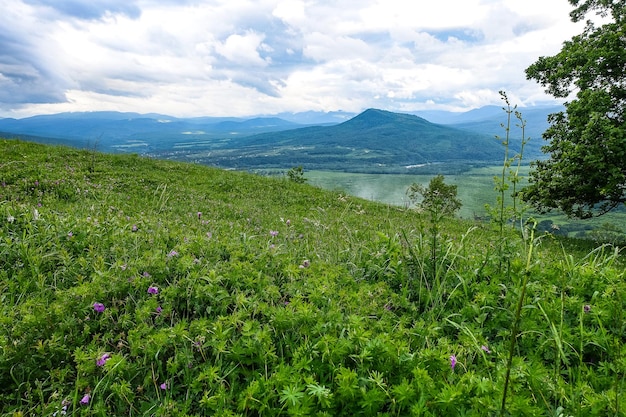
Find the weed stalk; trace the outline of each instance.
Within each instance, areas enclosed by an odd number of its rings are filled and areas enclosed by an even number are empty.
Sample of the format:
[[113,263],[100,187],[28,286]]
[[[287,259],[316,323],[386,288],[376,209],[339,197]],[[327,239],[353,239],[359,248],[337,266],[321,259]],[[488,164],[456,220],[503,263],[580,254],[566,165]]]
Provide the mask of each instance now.
[[514,320],[511,335],[506,370],[503,392],[501,406],[500,415],[503,416],[505,412],[507,395],[513,358],[520,325],[521,312],[523,305],[527,286],[531,272],[531,263],[535,244],[534,237],[534,233],[536,226],[536,221],[533,220],[533,226],[530,230],[530,235],[526,262],[520,294],[516,307]]

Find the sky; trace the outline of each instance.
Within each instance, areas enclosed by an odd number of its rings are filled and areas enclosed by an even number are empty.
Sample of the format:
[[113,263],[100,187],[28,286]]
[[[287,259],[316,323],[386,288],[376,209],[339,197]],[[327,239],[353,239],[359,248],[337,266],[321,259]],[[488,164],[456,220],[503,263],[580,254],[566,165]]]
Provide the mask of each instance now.
[[487,105],[502,104],[498,91],[506,91],[512,103],[523,107],[555,103],[534,80],[526,80],[524,70],[541,56],[555,55],[564,42],[582,31],[582,23],[573,24],[568,17],[572,6],[565,0],[119,0],[0,0],[0,117],[22,117],[72,111],[116,111],[164,114],[179,117],[214,116],[247,116],[310,111],[343,111],[357,113],[371,107],[400,112],[427,110],[465,111]]

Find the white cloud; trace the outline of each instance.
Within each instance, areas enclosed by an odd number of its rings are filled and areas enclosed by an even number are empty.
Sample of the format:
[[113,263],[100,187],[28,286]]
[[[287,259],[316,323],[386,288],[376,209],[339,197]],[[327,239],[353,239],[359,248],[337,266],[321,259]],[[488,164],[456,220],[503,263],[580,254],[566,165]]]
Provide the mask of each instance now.
[[264,35],[249,31],[242,35],[236,34],[230,35],[225,42],[217,44],[215,49],[217,53],[234,63],[244,66],[248,65],[259,66],[266,66],[271,61],[267,58],[262,58],[259,53],[259,50],[263,50],[268,51],[272,49],[263,43]]
[[565,0],[442,0],[435,2],[396,0],[231,0],[191,1],[157,0],[98,0],[81,9],[70,8],[77,0],[5,0],[0,20],[0,116],[20,116],[55,111],[109,109],[144,112],[154,111],[179,116],[206,115],[247,115],[282,111],[329,110],[360,111],[370,106],[403,111],[428,108],[464,109],[499,102],[498,90],[503,89],[524,103],[535,103],[550,99],[535,82],[525,80],[524,69],[542,55],[556,54],[563,42],[582,30],[582,25],[569,22],[570,4]]
[[295,0],[286,0],[278,3],[272,14],[278,18],[284,21],[287,25],[297,26],[303,23],[306,19],[305,8],[305,4],[303,1]]
[[337,59],[364,59],[373,58],[378,54],[364,40],[345,36],[333,36],[318,32],[314,32],[304,37],[305,45],[303,52],[304,56],[320,62]]

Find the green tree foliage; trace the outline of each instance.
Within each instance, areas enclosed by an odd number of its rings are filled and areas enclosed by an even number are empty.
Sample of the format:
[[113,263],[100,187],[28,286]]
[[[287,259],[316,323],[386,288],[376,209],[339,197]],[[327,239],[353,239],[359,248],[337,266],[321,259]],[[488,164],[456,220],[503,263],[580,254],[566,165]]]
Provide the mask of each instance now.
[[461,207],[461,202],[457,197],[457,186],[445,184],[443,175],[439,175],[431,179],[427,188],[418,183],[414,183],[407,189],[407,194],[411,202],[415,204],[418,210],[428,213],[430,220],[430,226],[428,230],[430,234],[431,248],[432,277],[435,281],[439,278],[438,274],[439,270],[437,263],[438,257],[438,246],[440,239],[440,231],[442,220],[447,217],[454,215]]
[[550,142],[544,149],[551,158],[536,163],[531,175],[531,185],[525,189],[525,199],[542,212],[559,208],[569,215],[581,218],[604,214],[626,201],[626,5],[623,1],[601,0],[568,0],[575,8],[570,15],[573,21],[581,21],[588,13],[593,12],[604,17],[605,24],[598,26],[589,20],[582,33],[565,42],[560,52],[552,57],[541,57],[526,69],[527,78],[540,82],[550,94],[558,98],[566,98],[576,91],[576,98],[566,103],[566,111],[550,115],[549,120],[551,124],[543,137]]
[[304,170],[302,166],[298,166],[290,169],[287,173],[289,180],[298,183],[303,183],[307,181],[307,180],[304,176]]
[[428,187],[415,183],[412,184],[406,192],[411,202],[415,203],[420,210],[426,211],[432,214],[436,217],[452,215],[461,208],[461,203],[457,196],[457,186],[445,184],[443,175],[438,175],[430,180]]

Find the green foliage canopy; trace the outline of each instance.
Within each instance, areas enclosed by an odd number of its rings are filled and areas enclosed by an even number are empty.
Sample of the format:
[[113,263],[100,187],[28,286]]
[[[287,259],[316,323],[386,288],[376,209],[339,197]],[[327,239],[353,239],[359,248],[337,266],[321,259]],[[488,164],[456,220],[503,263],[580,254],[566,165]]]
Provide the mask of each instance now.
[[461,208],[461,202],[457,197],[457,186],[445,184],[443,175],[439,175],[431,179],[427,188],[417,183],[413,183],[407,191],[407,195],[412,202],[416,203],[418,208],[431,213],[436,216],[451,216]]
[[561,208],[567,215],[583,218],[606,213],[626,201],[626,6],[623,1],[597,0],[568,0],[575,8],[570,15],[574,22],[584,19],[587,13],[594,11],[610,22],[597,26],[590,20],[582,33],[565,42],[560,53],[550,57],[541,57],[526,69],[527,79],[534,79],[543,85],[548,93],[559,98],[566,98],[575,92],[576,98],[565,104],[566,110],[549,116],[550,126],[543,136],[550,143],[543,148],[551,158],[535,163],[535,168],[531,173],[531,185],[525,189],[525,199],[541,211]]

